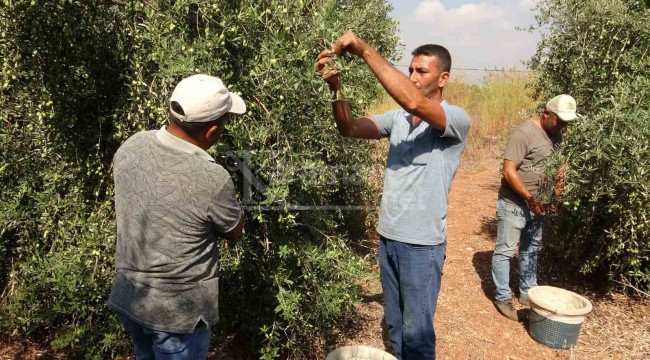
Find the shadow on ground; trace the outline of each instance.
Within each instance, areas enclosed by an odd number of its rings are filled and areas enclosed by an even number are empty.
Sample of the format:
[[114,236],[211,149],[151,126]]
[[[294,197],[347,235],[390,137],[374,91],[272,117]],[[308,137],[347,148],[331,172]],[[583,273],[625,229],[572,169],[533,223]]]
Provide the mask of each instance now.
[[[361,302],[365,304],[375,302],[383,307],[384,303],[383,292],[381,292],[374,294],[362,294],[361,297],[362,298]],[[382,317],[381,325],[382,331],[382,340],[384,348],[386,352],[392,353],[392,345],[389,338],[388,332],[388,328],[384,318]]]
[[[493,251],[485,251],[481,252],[477,252],[473,255],[472,262],[477,274],[481,281],[481,287],[486,298],[493,300],[495,295],[495,286],[492,278],[491,265]],[[510,261],[510,286],[517,297],[518,295],[518,277],[519,279],[517,257],[513,257]]]
[[487,298],[492,300],[495,294],[494,283],[492,279],[491,271],[491,267],[492,251],[484,251],[482,252],[476,252],[472,259],[472,263],[481,282],[481,287],[484,293]]
[[497,232],[497,219],[493,216],[487,216],[483,215],[480,220],[480,229],[474,234],[479,235],[483,235],[489,239],[493,244],[496,238]]

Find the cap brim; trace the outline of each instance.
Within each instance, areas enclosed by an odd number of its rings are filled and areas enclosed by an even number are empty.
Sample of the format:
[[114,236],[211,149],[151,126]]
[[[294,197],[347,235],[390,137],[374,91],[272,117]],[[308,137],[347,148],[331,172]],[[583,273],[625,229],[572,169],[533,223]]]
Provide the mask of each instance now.
[[575,120],[580,117],[580,115],[576,113],[557,113],[557,115],[562,121],[566,122],[570,122]]
[[232,106],[228,112],[234,113],[237,114],[242,114],[246,112],[246,106],[243,100],[239,95],[232,93],[230,93],[231,98],[232,102]]

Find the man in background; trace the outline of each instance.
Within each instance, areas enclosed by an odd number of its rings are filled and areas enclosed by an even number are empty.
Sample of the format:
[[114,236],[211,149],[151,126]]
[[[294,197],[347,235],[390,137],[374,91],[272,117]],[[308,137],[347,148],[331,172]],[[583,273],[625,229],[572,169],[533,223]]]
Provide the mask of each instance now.
[[[496,289],[495,305],[502,314],[511,320],[518,321],[517,311],[511,298],[511,290],[509,284],[510,260],[514,255],[517,245],[519,245],[519,304],[529,306],[528,291],[532,287],[537,286],[537,263],[539,251],[541,250],[546,211],[541,199],[542,195],[540,188],[546,177],[545,160],[562,140],[561,130],[577,118],[575,98],[564,94],[555,97],[547,103],[541,114],[525,122],[515,129],[510,137],[505,151],[502,172],[502,179],[497,204],[497,237],[492,259],[492,274]],[[564,172],[561,168],[556,181],[555,196],[559,198]]]

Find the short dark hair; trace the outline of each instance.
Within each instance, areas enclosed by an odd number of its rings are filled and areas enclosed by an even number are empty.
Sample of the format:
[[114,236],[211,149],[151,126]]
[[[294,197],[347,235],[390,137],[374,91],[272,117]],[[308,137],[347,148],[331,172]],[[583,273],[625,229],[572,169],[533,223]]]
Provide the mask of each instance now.
[[436,58],[438,63],[438,69],[444,72],[450,72],[452,63],[450,54],[448,50],[444,47],[440,45],[432,44],[426,44],[420,46],[413,50],[412,55],[415,56],[423,55],[426,56],[432,56]]
[[[198,138],[202,136],[211,126],[218,125],[220,121],[226,114],[225,114],[219,118],[206,122],[188,122],[182,121],[175,116],[170,110],[168,116],[169,120],[178,126],[188,135],[193,138]],[[185,114],[183,109],[179,103],[175,101],[171,101],[171,108],[178,114],[183,115]]]

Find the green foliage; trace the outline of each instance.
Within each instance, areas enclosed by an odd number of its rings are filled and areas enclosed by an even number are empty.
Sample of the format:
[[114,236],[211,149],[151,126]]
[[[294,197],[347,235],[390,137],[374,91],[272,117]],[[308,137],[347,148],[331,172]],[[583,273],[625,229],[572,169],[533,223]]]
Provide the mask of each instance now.
[[564,259],[553,263],[562,265],[564,271],[576,270],[611,280],[624,280],[647,288],[650,283],[650,196],[649,185],[650,131],[650,53],[650,6],[648,2],[626,0],[606,1],[592,0],[588,1],[546,0],[539,5],[539,25],[548,27],[548,33],[539,44],[537,54],[531,64],[539,73],[539,80],[535,87],[538,93],[548,97],[561,93],[569,93],[577,99],[579,111],[586,116],[569,127],[568,136],[562,150],[551,162],[554,170],[564,161],[568,166],[568,184],[563,194],[563,205],[558,216],[552,219],[551,233],[545,244],[551,257]]
[[530,64],[533,69],[538,71],[538,83],[536,87],[538,95],[551,96],[564,92],[570,93],[577,100],[582,112],[590,113],[598,109],[593,109],[593,101],[609,96],[619,82],[625,82],[637,76],[647,76],[650,66],[648,50],[650,38],[648,3],[637,0],[586,0],[545,0],[537,4],[537,21],[544,32],[537,51]]
[[[113,152],[134,132],[158,128],[166,122],[166,100],[177,81],[193,73],[218,75],[247,101],[249,112],[233,121],[213,155],[231,170],[229,151],[247,159],[255,174],[269,188],[252,199],[277,208],[266,212],[260,205],[248,208],[245,238],[232,249],[222,249],[221,328],[243,330],[254,337],[253,345],[264,359],[285,356],[303,357],[315,348],[342,319],[353,316],[357,292],[355,281],[362,268],[362,261],[350,248],[345,225],[360,217],[359,212],[336,210],[295,211],[280,205],[369,205],[378,199],[362,171],[370,165],[370,144],[338,138],[325,85],[314,73],[314,61],[318,53],[350,28],[388,57],[396,56],[395,24],[388,16],[389,7],[381,0],[327,0],[155,1],[100,2],[87,0],[31,1],[3,1],[0,5],[0,101],[0,224],[0,328],[18,336],[37,336],[45,331],[54,336],[53,346],[85,358],[124,351],[124,335],[106,303],[114,272],[112,263],[115,235],[110,168]],[[361,62],[343,56],[345,89],[354,111],[360,114],[379,93],[375,79]],[[233,169],[235,184],[244,188],[242,174]]]

